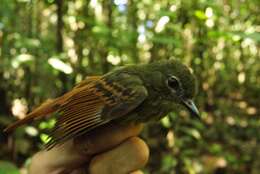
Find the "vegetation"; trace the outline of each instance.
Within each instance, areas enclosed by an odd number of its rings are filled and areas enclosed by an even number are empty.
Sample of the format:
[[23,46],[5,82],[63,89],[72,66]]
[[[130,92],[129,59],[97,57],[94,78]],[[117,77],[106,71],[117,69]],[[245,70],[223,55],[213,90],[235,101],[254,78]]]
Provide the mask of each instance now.
[[[147,63],[163,59],[175,58],[192,67],[199,81],[199,91],[196,100],[203,117],[202,121],[192,119],[184,109],[165,118],[159,123],[151,124],[144,130],[142,136],[150,146],[151,152],[151,157],[147,166],[144,170],[146,174],[205,173],[243,173],[258,174],[260,169],[260,66],[260,0],[165,0],[161,1],[149,0],[76,0],[72,1],[58,0],[0,0],[0,124],[1,130],[9,123],[18,118],[22,118],[32,108],[45,100],[62,94],[70,89],[86,76],[106,73],[115,67],[131,63]],[[25,167],[32,154],[39,150],[46,139],[46,132],[53,124],[53,120],[22,127],[16,131],[14,137],[0,134],[0,173],[7,168],[11,168],[15,174],[14,164],[21,169]]]

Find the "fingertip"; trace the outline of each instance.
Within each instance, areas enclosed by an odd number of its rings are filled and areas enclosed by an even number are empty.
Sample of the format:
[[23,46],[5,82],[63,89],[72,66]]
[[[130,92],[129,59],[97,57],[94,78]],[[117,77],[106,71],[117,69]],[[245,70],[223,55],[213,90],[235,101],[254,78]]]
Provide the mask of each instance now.
[[134,154],[137,161],[136,161],[140,166],[141,167],[145,166],[148,161],[149,157],[149,149],[147,145],[141,138],[137,137],[132,137],[131,139],[130,137],[128,141],[130,146],[132,146],[133,150],[131,151],[135,152]]
[[124,142],[115,148],[109,151],[99,155],[95,156],[91,161],[89,166],[89,170],[90,174],[103,174],[107,173],[116,174],[123,174],[132,172],[144,167],[148,160],[149,156],[149,149],[145,142],[141,139],[137,137],[133,137],[128,139]]

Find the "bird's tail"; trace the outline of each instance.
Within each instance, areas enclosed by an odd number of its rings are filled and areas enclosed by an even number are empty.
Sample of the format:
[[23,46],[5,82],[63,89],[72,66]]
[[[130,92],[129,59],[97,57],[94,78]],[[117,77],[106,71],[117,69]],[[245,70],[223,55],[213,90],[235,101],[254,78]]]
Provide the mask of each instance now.
[[22,125],[38,119],[43,118],[43,117],[52,113],[58,110],[59,106],[59,98],[55,98],[57,99],[50,99],[45,102],[35,109],[24,118],[13,123],[6,128],[5,127],[4,132],[8,133],[13,131],[16,128]]

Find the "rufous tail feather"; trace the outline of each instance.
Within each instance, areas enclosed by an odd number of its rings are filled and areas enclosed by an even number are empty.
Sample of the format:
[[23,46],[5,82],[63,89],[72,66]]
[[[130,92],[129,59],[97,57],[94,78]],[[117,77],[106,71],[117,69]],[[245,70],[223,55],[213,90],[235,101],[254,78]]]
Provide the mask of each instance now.
[[96,81],[94,80],[100,79],[100,77],[94,76],[95,77],[91,77],[84,81],[67,93],[66,93],[62,96],[54,99],[50,99],[45,102],[41,105],[35,109],[24,118],[15,122],[4,129],[4,132],[8,133],[12,131],[16,128],[22,125],[38,119],[40,119],[58,110],[63,104],[67,102],[69,98],[78,93],[82,90],[86,90],[84,89],[89,87],[87,86],[91,86],[91,82]]
[[4,132],[8,133],[12,131],[16,128],[22,125],[30,122],[34,120],[42,118],[54,112],[58,109],[58,105],[59,98],[55,98],[57,99],[50,99],[45,102],[35,109],[24,118],[15,122],[4,129]]

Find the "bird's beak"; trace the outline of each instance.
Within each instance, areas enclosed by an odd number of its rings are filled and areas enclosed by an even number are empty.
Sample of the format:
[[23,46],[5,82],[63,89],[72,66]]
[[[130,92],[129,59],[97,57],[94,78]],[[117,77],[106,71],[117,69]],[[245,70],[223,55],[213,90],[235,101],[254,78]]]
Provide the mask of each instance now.
[[184,99],[186,100],[182,100],[182,102],[186,108],[190,111],[192,115],[197,116],[195,117],[200,118],[200,114],[196,106],[192,100],[190,99]]

